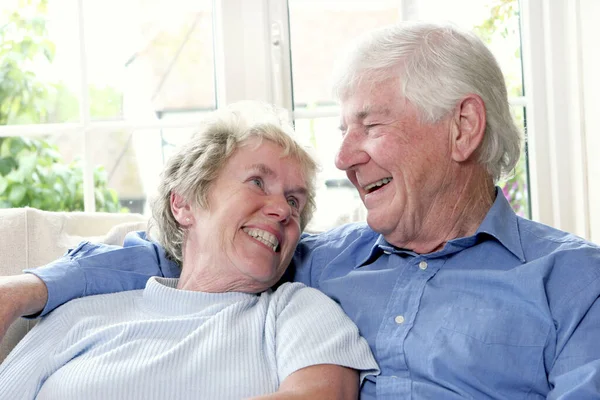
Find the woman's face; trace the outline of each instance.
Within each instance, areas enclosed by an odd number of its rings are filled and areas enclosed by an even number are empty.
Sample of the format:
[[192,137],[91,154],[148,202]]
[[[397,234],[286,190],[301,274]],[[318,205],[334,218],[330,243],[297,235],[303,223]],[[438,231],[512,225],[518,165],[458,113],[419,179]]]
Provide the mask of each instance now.
[[201,271],[196,279],[209,280],[218,291],[234,291],[257,292],[266,290],[280,279],[290,262],[300,235],[300,214],[307,201],[307,186],[300,163],[294,159],[282,156],[282,148],[266,139],[259,145],[258,139],[252,139],[235,151],[213,183],[208,194],[208,209],[192,208],[193,221],[188,229],[184,249],[184,269]]

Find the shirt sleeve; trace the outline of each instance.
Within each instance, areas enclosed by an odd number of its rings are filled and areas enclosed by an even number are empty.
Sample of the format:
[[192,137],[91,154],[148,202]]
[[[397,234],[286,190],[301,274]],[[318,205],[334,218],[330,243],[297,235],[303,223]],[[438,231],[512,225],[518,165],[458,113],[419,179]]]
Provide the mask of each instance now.
[[600,398],[600,336],[600,276],[593,280],[578,294],[565,301],[564,314],[569,317],[558,319],[558,336],[556,352],[557,356],[548,374],[551,390],[548,394],[547,399],[576,400],[596,399]]
[[379,369],[366,340],[360,335],[357,327],[343,311],[339,305],[322,293],[315,289],[306,287],[298,282],[282,286],[278,291],[281,291],[277,304],[278,309],[276,343],[276,356],[280,383],[292,373],[304,367],[321,364],[334,364],[359,370],[361,385],[366,375],[375,375],[379,374]]
[[23,271],[36,275],[46,284],[48,291],[48,300],[46,306],[39,315],[43,316],[62,304],[75,298],[92,295],[139,289],[144,288],[149,277],[156,276],[171,278],[179,276],[180,270],[177,264],[167,258],[162,247],[148,239],[144,232],[135,232],[127,235],[123,246],[118,246],[85,242],[80,243],[77,247],[68,251],[64,256],[49,264],[36,268]]
[[316,235],[303,234],[296,248],[291,264],[285,273],[283,281],[291,281],[300,282],[308,286],[313,286],[311,278],[311,268],[315,254],[315,241]]

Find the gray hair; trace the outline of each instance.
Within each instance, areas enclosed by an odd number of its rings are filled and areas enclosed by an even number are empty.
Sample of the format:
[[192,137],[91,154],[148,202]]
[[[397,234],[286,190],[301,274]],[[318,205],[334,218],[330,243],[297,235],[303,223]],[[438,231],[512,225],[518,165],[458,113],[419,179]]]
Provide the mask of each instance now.
[[511,175],[520,157],[523,136],[515,123],[510,111],[506,86],[502,72],[495,58],[487,47],[474,33],[463,30],[451,24],[420,22],[404,22],[371,31],[361,37],[349,50],[346,58],[340,61],[334,73],[333,93],[336,99],[343,100],[362,82],[379,82],[394,77],[400,77],[403,96],[419,110],[421,122],[435,123],[447,115],[466,94],[477,94],[484,100],[487,121],[484,138],[478,150],[479,162],[484,165],[495,182]]
[[236,103],[211,113],[203,122],[200,128],[166,163],[162,172],[157,195],[152,204],[152,216],[149,231],[153,239],[160,243],[164,248],[168,257],[181,264],[183,260],[182,248],[185,232],[172,214],[170,203],[171,192],[177,193],[193,205],[208,209],[208,191],[219,175],[222,169],[236,150],[252,139],[268,140],[282,147],[284,157],[289,156],[298,161],[302,167],[308,190],[307,203],[300,215],[301,230],[305,229],[315,210],[316,176],[318,165],[310,150],[295,139],[294,130],[288,122],[284,112],[266,103],[245,101]]

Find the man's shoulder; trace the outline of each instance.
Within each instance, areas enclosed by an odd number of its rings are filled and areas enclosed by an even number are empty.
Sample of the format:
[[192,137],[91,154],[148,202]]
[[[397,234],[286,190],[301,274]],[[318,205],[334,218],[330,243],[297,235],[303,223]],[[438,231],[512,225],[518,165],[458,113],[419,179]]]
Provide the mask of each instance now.
[[600,279],[600,246],[573,234],[545,225],[541,223],[519,218],[520,237],[525,258],[528,263],[542,263],[538,265],[552,266],[553,274],[566,285],[566,281],[572,281],[575,286],[579,285],[584,281]]
[[364,223],[353,223],[334,228],[325,232],[316,234],[305,234],[297,245],[292,265],[286,273],[285,280],[292,280],[303,282],[310,286],[318,288],[318,281],[320,273],[334,259],[343,260],[343,264],[347,266],[354,266],[357,260],[362,260],[366,258],[373,247],[381,237]]
[[320,233],[312,233],[304,234],[300,242],[303,245],[315,249],[319,247],[335,247],[349,244],[355,242],[359,242],[365,244],[372,244],[376,242],[380,236],[377,232],[374,232],[366,223],[362,222],[360,223],[355,223],[345,224]]
[[600,254],[600,246],[576,235],[541,223],[523,218],[519,218],[519,229],[521,237],[521,242],[526,250],[535,251],[537,250],[545,254],[564,251],[581,251]]

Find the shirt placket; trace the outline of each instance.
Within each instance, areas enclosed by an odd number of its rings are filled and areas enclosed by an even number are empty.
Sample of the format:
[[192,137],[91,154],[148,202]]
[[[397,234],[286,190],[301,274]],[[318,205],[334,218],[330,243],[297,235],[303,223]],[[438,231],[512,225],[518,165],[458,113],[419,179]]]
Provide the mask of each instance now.
[[404,262],[407,266],[402,269],[402,273],[398,276],[387,306],[383,318],[377,337],[377,352],[379,356],[379,363],[382,373],[377,379],[376,391],[378,399],[388,399],[411,398],[411,379],[406,360],[404,347],[407,336],[413,326],[419,310],[420,303],[427,281],[433,277],[439,268],[435,263],[423,256],[403,254],[399,252],[384,251],[384,257],[388,258],[387,262],[397,265]]

